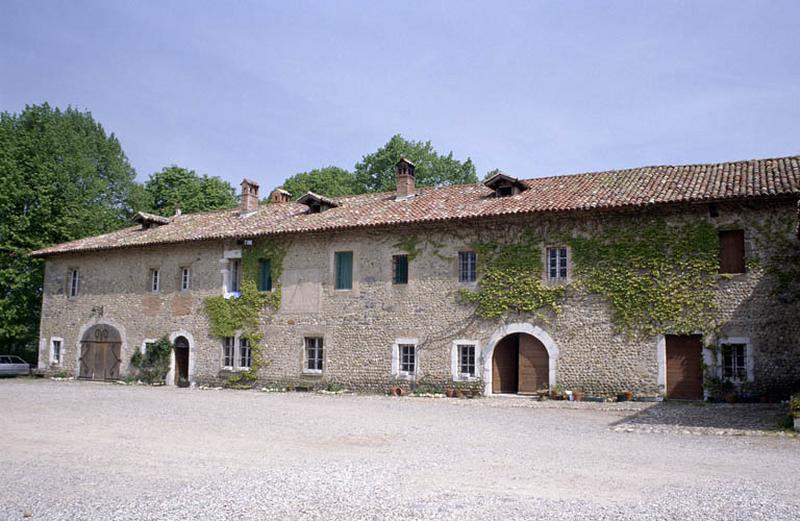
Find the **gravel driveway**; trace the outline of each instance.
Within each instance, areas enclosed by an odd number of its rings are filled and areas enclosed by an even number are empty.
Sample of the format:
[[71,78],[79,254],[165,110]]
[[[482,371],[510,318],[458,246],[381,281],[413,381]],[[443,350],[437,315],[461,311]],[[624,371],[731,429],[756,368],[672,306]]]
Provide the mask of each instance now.
[[[618,426],[641,425],[650,405],[527,406],[530,402],[513,399],[458,400],[192,390],[71,382],[0,380],[2,448],[0,452],[0,519],[194,519],[797,519],[800,506],[797,485],[800,478],[800,439],[784,436],[689,436],[681,430],[624,431]],[[680,410],[673,407],[667,415],[674,420]]]

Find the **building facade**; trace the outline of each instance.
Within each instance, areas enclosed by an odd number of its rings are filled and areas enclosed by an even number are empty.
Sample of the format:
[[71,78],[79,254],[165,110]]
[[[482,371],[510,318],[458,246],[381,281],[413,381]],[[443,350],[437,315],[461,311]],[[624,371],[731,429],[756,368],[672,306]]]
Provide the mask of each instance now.
[[[254,384],[318,388],[334,382],[347,388],[380,392],[394,386],[468,386],[487,394],[544,392],[559,388],[606,396],[628,391],[641,395],[699,399],[727,381],[744,393],[783,393],[800,384],[800,306],[796,297],[797,203],[800,192],[800,158],[793,158],[683,167],[660,167],[519,181],[501,173],[483,184],[417,190],[412,163],[398,164],[398,192],[329,199],[312,192],[293,202],[284,191],[274,191],[269,204],[258,204],[258,184],[245,180],[239,209],[169,218],[138,214],[135,227],[34,252],[46,260],[40,347],[40,368],[64,370],[77,377],[114,380],[129,372],[131,356],[165,335],[175,344],[167,383],[223,384],[246,372]],[[254,294],[257,324],[220,324],[212,306],[246,305]],[[627,272],[630,288],[623,288],[610,274]]]

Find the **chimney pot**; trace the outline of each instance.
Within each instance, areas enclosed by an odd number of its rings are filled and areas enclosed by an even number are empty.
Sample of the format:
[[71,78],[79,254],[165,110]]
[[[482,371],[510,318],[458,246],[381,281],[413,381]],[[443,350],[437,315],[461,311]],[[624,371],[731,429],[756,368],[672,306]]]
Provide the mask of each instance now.
[[257,182],[244,178],[241,184],[240,209],[240,213],[244,214],[256,211],[259,203],[259,185]]
[[415,194],[415,164],[404,157],[401,158],[396,165],[396,199],[403,199],[411,197]]
[[271,192],[270,197],[270,203],[280,203],[289,202],[291,199],[291,194],[287,191],[281,188],[277,188]]

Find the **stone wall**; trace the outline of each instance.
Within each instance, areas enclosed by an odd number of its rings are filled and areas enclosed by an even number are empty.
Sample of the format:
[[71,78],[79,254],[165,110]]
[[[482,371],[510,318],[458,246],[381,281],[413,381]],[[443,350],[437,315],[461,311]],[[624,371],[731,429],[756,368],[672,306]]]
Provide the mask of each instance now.
[[[315,387],[334,381],[348,388],[381,391],[392,385],[408,386],[410,382],[392,374],[392,347],[400,337],[418,341],[418,383],[445,385],[452,381],[451,357],[454,340],[475,341],[480,355],[478,375],[486,380],[492,339],[508,323],[540,328],[559,352],[554,366],[556,382],[568,389],[581,389],[588,393],[613,394],[625,390],[649,394],[660,393],[659,375],[664,369],[657,356],[658,338],[639,338],[616,333],[609,307],[602,297],[568,289],[561,313],[544,321],[530,315],[508,316],[504,322],[479,319],[470,305],[459,304],[458,289],[471,286],[458,283],[457,258],[475,240],[511,241],[532,227],[545,236],[566,232],[593,233],[606,227],[654,217],[687,222],[703,219],[720,226],[744,226],[749,257],[760,253],[757,224],[771,215],[795,221],[794,201],[759,207],[719,205],[719,217],[710,217],[707,204],[647,210],[634,213],[580,213],[558,216],[520,216],[474,222],[277,237],[269,240],[287,249],[281,280],[283,301],[279,311],[263,315],[265,365],[259,372],[261,383]],[[64,337],[67,350],[63,367],[76,374],[76,352],[81,330],[99,321],[118,325],[126,340],[122,355],[125,363],[145,339],[184,331],[191,335],[190,379],[200,383],[220,383],[229,373],[221,371],[221,339],[210,337],[201,302],[205,296],[222,294],[222,252],[242,248],[234,243],[203,243],[139,250],[135,249],[48,258],[42,320],[42,351],[52,335]],[[800,330],[798,301],[782,302],[772,294],[772,281],[759,270],[721,280],[718,289],[724,336],[749,338],[752,344],[755,379],[753,387],[788,386],[800,381],[796,360],[800,354]],[[407,237],[415,237],[421,253],[409,263],[409,284],[392,285],[391,255],[405,253],[398,244]],[[320,374],[303,374],[304,336],[324,337],[324,371]],[[334,290],[334,251],[354,251],[353,290]],[[69,300],[62,294],[67,268],[78,265],[83,278],[80,298]],[[178,269],[191,260],[194,278],[193,290],[184,296],[177,291]],[[147,271],[160,264],[165,284],[160,295],[147,292]],[[102,318],[91,310],[103,306]],[[489,382],[476,381],[471,384],[481,387]],[[39,360],[49,360],[44,351]]]

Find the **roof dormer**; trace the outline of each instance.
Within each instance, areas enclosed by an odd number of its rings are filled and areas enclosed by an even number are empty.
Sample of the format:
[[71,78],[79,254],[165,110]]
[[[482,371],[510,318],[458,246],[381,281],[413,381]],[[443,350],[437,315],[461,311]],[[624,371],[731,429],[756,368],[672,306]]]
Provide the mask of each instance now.
[[132,218],[133,221],[142,225],[142,229],[150,229],[150,228],[167,224],[171,221],[169,218],[157,215],[144,212],[137,212]]
[[495,197],[504,197],[516,195],[528,189],[526,185],[517,178],[508,175],[502,172],[497,172],[484,182],[483,184],[494,191]]
[[296,201],[309,207],[309,213],[320,213],[329,209],[339,206],[335,201],[310,191],[309,191]]

